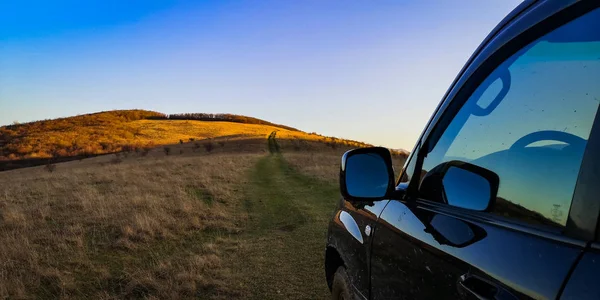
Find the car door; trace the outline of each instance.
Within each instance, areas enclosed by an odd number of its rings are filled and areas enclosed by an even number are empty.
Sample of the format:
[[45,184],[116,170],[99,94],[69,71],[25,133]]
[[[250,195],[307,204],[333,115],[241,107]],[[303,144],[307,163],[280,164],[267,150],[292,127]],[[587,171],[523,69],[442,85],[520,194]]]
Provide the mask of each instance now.
[[[391,200],[382,212],[372,238],[371,271],[371,299],[551,299],[559,297],[570,271],[580,258],[588,242],[593,239],[599,208],[589,200],[594,188],[591,179],[582,175],[599,173],[590,163],[598,148],[600,118],[597,114],[600,96],[600,11],[593,2],[542,1],[532,5],[491,37],[474,56],[453,85],[427,127],[408,161],[397,189],[405,192],[404,198]],[[465,177],[464,181],[427,180],[439,166],[451,162],[474,165],[498,175],[499,183],[493,205],[479,211],[471,205],[478,193],[478,183]],[[461,191],[451,193],[459,182]]]
[[[390,200],[375,201],[368,205],[358,206],[345,199],[341,199],[340,208],[335,214],[333,218],[334,222],[329,228],[327,244],[327,251],[334,251],[340,254],[351,284],[355,294],[359,295],[362,299],[367,299],[369,294],[369,263],[371,239],[371,231],[374,226],[379,215]],[[338,265],[334,263],[326,263],[326,272],[327,277],[332,279]],[[331,254],[332,253],[326,253],[326,261]]]

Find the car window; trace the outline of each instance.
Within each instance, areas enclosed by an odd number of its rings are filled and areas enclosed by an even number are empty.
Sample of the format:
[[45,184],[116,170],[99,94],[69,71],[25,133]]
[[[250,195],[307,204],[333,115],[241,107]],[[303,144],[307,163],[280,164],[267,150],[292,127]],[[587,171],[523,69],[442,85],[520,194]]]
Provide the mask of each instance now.
[[551,32],[525,47],[497,67],[470,96],[445,130],[431,152],[427,154],[423,166],[424,173],[445,162],[456,160],[468,162],[495,172],[501,178],[497,198],[491,213],[531,223],[561,227],[565,226],[583,155],[600,100],[600,33],[598,29],[600,13],[597,9]]

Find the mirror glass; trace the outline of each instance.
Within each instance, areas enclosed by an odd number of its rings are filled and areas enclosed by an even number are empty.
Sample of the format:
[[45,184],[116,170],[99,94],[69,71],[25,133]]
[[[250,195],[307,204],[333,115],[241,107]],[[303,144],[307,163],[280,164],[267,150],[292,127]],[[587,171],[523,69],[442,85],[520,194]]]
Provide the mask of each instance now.
[[486,209],[490,202],[492,194],[491,186],[488,180],[480,175],[464,169],[456,167],[450,167],[444,175],[442,180],[446,202],[451,205],[468,209],[482,211]]
[[390,177],[388,173],[388,167],[383,157],[374,153],[365,153],[363,154],[356,154],[349,157],[345,164],[345,178],[347,191],[350,196],[355,197],[373,198],[380,197],[384,197],[386,194]]

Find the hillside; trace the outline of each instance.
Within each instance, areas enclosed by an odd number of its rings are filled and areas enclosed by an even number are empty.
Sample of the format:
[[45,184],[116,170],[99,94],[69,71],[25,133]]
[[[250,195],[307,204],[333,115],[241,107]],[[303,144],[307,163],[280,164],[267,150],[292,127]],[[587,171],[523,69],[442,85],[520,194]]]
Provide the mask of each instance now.
[[[223,138],[158,147],[146,153],[120,153],[55,164],[54,170],[43,166],[0,172],[0,285],[0,299],[326,299],[328,292],[323,275],[323,247],[328,221],[339,198],[338,178],[341,155],[350,147],[296,139],[278,139],[279,152],[270,154],[269,147],[273,139],[257,138],[230,138],[222,145]],[[405,157],[393,156],[396,171],[403,165]],[[201,145],[215,144],[211,152]]]
[[[0,291],[1,299],[324,299],[329,294],[323,276],[323,243],[329,218],[339,198],[338,180],[341,156],[346,150],[367,144],[326,137],[271,125],[242,123],[238,121],[174,120],[158,113],[142,111],[117,111],[3,127],[2,150],[14,159],[0,162],[0,167],[16,168],[38,164],[46,165],[0,172],[0,259]],[[393,151],[394,170],[401,170],[407,156]],[[79,149],[96,149],[91,158],[77,157]],[[15,147],[29,147],[28,151],[14,152]],[[103,151],[117,151],[109,155],[97,155]],[[49,158],[35,158],[36,155],[55,155]]]
[[302,132],[294,128],[269,122],[255,118],[228,114],[186,114],[168,115],[156,112],[140,110],[121,110],[104,112],[51,120],[46,120],[0,127],[0,170],[42,164],[49,160],[59,161],[125,151],[144,151],[157,146],[180,143],[185,143],[218,138],[225,141],[242,137],[265,138],[276,131],[278,139],[287,139],[324,142],[335,148],[337,144],[363,148],[367,144]]

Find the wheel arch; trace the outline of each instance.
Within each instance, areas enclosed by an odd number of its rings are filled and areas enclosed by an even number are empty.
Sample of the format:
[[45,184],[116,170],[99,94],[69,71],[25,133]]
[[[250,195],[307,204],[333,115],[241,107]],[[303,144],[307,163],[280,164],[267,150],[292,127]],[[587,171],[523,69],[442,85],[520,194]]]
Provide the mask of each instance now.
[[333,278],[336,271],[340,266],[345,266],[345,263],[337,249],[333,246],[329,245],[331,246],[327,246],[325,256],[325,271],[326,279],[328,287],[331,292],[333,282]]

